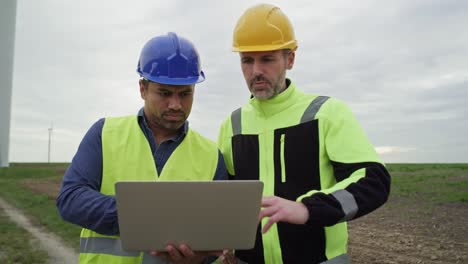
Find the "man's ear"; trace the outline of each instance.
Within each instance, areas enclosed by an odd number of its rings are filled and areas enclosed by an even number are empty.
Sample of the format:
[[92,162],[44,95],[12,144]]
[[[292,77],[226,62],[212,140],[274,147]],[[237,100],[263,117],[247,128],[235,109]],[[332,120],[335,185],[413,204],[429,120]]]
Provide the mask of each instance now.
[[288,70],[292,69],[294,64],[295,58],[295,50],[291,50],[288,55],[287,60],[287,68]]
[[141,98],[145,100],[146,99],[147,85],[149,84],[144,81],[140,79],[139,82],[140,92]]

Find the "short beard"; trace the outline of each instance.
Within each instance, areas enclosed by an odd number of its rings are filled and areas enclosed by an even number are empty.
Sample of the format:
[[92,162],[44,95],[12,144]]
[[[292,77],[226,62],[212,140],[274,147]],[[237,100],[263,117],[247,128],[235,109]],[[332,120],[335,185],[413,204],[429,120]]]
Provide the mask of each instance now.
[[164,114],[162,114],[161,117],[152,117],[152,123],[155,124],[160,127],[168,130],[175,131],[179,130],[184,124],[187,118],[188,117],[184,117],[183,121],[176,121],[172,122],[170,121],[164,120]]
[[[283,91],[282,86],[283,83],[278,81],[274,85],[268,80],[263,77],[256,77],[250,82],[249,87],[250,90],[252,95],[258,100],[263,101],[268,100],[273,98]],[[260,80],[265,81],[272,86],[265,95],[259,96],[254,93],[253,84],[256,80]],[[284,76],[283,76],[278,79],[284,79]]]

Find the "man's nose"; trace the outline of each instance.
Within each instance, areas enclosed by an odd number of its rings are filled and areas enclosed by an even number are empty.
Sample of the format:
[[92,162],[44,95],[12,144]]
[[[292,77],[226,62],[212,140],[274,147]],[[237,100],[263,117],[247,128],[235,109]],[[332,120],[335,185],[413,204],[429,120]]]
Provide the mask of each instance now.
[[263,74],[263,69],[262,65],[258,62],[254,62],[253,65],[253,72],[254,76],[258,76]]
[[169,100],[169,109],[174,110],[180,110],[182,106],[181,104],[181,100],[178,95],[173,95],[175,96],[171,96]]

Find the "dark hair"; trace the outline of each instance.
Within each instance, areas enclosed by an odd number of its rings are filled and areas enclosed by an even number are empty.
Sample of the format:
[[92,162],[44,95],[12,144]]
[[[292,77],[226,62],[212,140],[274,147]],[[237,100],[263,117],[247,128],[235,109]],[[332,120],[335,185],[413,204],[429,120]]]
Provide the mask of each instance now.
[[282,49],[282,52],[285,57],[286,57],[293,51],[290,49]]
[[145,88],[146,90],[148,87],[148,85],[150,81],[144,78],[141,78],[140,80],[142,84]]

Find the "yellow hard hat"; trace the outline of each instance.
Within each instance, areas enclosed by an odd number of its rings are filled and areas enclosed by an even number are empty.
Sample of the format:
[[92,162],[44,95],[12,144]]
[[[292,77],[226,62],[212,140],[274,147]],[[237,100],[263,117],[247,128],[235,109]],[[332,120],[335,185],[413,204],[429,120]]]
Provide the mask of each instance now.
[[297,47],[297,42],[295,38],[294,30],[287,16],[276,6],[269,4],[258,4],[246,10],[242,16],[239,19],[233,33],[233,51],[238,52],[261,51],[268,51],[284,49],[290,49],[295,50]]

